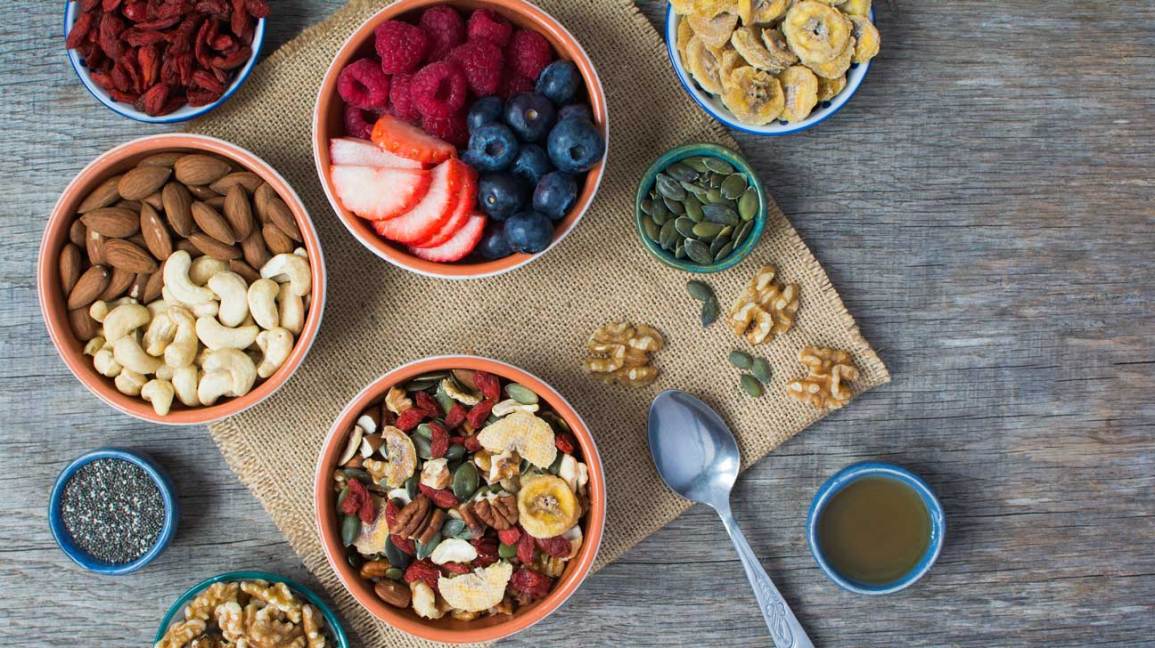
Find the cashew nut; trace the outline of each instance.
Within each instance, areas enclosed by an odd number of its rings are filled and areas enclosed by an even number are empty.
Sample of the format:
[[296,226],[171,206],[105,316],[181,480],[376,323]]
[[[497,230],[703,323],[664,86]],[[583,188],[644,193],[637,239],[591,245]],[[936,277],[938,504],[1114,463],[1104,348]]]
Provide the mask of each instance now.
[[107,315],[104,321],[104,337],[109,341],[114,342],[132,333],[138,328],[148,324],[152,316],[146,307],[135,304],[122,304],[112,309]]
[[258,279],[249,286],[247,294],[247,300],[250,313],[258,325],[267,330],[279,327],[280,320],[277,310],[276,301],[279,290],[279,285],[271,279]]
[[191,306],[212,301],[214,296],[211,290],[197,285],[192,281],[189,275],[192,259],[186,250],[178,250],[167,258],[163,270],[164,288],[172,295],[172,300],[165,296],[166,301],[174,301]]
[[137,300],[127,296],[122,297],[110,302],[99,300],[93,302],[89,308],[89,315],[97,322],[103,323],[105,319],[112,309],[124,304],[138,304]]
[[300,333],[304,324],[304,304],[302,298],[293,292],[289,283],[280,284],[278,294],[277,303],[280,316],[280,326],[296,335]]
[[175,370],[174,368],[166,364],[162,364],[156,371],[154,375],[155,378],[172,381]]
[[295,254],[285,253],[276,255],[271,259],[260,269],[260,273],[263,278],[272,279],[280,283],[288,282],[291,286],[294,294],[300,298],[311,292],[311,273],[308,260]]
[[220,304],[217,316],[221,323],[228,327],[235,327],[241,324],[245,320],[249,313],[247,298],[247,283],[241,275],[228,271],[224,271],[213,275],[208,280],[208,288],[213,291],[220,300]]
[[196,367],[192,365],[173,369],[172,374],[171,383],[180,402],[189,407],[195,407],[201,404],[197,394],[199,377],[199,372]]
[[83,351],[85,355],[94,356],[95,354],[106,346],[106,341],[104,337],[98,335],[90,340],[86,343]]
[[198,398],[204,405],[211,405],[222,396],[242,396],[251,390],[257,376],[254,362],[243,352],[233,347],[211,351],[206,356],[203,366],[205,372],[198,386]]
[[277,327],[259,333],[256,338],[256,343],[263,353],[261,362],[257,369],[258,377],[267,378],[277,371],[292,351],[294,338],[293,334],[284,328]]
[[114,383],[118,391],[129,396],[135,396],[139,395],[143,386],[148,382],[148,378],[142,374],[136,372],[129,369],[123,369],[115,378]]
[[153,374],[162,365],[162,360],[149,355],[143,349],[135,335],[127,335],[115,341],[113,345],[113,355],[117,363],[127,369],[143,374]]
[[150,312],[154,318],[160,314],[167,311],[169,304],[164,298],[158,299],[146,305]]
[[162,295],[164,299],[173,304],[179,304],[185,307],[197,317],[215,317],[219,309],[219,302],[214,298],[209,301],[196,304],[186,304],[176,299],[172,292],[166,286],[162,288]]
[[106,348],[102,348],[93,355],[93,360],[94,368],[102,375],[108,377],[115,377],[122,371],[122,367],[115,359],[112,350]]
[[195,328],[196,324],[192,314],[185,308],[178,306],[171,306],[167,313],[176,325],[176,334],[173,340],[166,348],[164,352],[165,363],[170,366],[176,368],[186,367],[192,363],[197,353],[198,341]]
[[227,327],[221,324],[215,317],[201,317],[196,320],[196,333],[201,342],[210,350],[215,350],[228,348],[239,349],[245,349],[253,344],[260,330],[257,326],[253,325],[236,327]]
[[177,330],[176,324],[166,310],[155,314],[144,334],[142,342],[147,353],[153,356],[161,356],[169,344],[174,340]]
[[205,286],[212,277],[219,273],[228,271],[228,264],[221,260],[205,255],[197,258],[192,261],[188,274],[191,281],[198,286]]
[[174,388],[172,384],[166,380],[154,379],[145,383],[140,392],[140,396],[146,401],[151,403],[155,413],[159,416],[164,416],[168,414],[170,410],[174,395]]

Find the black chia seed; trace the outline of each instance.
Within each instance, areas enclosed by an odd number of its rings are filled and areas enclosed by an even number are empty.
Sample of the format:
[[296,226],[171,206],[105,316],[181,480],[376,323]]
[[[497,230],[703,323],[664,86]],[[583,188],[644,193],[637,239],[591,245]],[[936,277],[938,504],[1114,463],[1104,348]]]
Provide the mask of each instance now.
[[85,465],[75,472],[65,485],[61,499],[61,516],[65,527],[77,546],[95,558],[111,564],[125,564],[140,558],[154,545],[162,529],[165,516],[165,505],[160,491],[147,472],[135,464],[119,459],[98,459]]

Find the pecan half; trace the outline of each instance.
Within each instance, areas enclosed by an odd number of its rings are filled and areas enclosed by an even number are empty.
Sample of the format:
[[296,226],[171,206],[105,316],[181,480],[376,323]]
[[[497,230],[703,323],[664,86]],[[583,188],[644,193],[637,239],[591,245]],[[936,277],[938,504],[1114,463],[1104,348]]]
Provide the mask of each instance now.
[[427,520],[431,503],[425,495],[419,495],[403,507],[397,516],[397,529],[395,533],[403,537],[412,538],[415,533],[424,528],[424,524]]
[[470,530],[473,537],[478,538],[482,537],[487,525],[477,514],[474,509],[474,504],[468,502],[459,506],[458,511],[464,521]]
[[444,510],[439,508],[434,510],[428,519],[423,529],[421,529],[415,537],[417,541],[423,544],[428,544],[440,531],[445,519],[446,515]]
[[510,494],[502,494],[491,501],[487,499],[481,499],[474,503],[474,514],[488,525],[499,531],[510,528],[518,522],[518,512],[516,498]]

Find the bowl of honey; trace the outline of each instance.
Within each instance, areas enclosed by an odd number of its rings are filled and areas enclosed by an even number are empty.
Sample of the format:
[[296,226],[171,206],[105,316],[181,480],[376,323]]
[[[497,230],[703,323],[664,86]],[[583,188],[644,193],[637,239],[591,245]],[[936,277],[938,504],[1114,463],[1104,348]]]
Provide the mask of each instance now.
[[840,587],[852,592],[871,595],[889,594],[906,588],[921,578],[933,565],[942,549],[946,528],[943,508],[932,490],[921,478],[900,466],[879,462],[863,462],[847,466],[831,477],[818,489],[809,511],[807,526],[808,543],[812,554],[823,572]]

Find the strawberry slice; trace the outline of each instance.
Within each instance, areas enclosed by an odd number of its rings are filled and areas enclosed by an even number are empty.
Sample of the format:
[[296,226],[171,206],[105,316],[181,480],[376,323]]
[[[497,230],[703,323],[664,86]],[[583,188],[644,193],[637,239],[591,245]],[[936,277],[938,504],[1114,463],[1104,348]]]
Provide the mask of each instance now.
[[449,219],[443,224],[439,230],[428,239],[420,244],[420,247],[429,248],[435,247],[447,241],[463,227],[474,210],[476,203],[476,172],[470,167],[466,166],[466,173],[457,204]]
[[378,234],[390,240],[408,245],[419,245],[435,234],[452,215],[461,196],[460,191],[468,172],[468,166],[454,157],[445,161],[431,171],[431,183],[428,191],[422,199],[407,212],[391,219],[375,221],[374,227]]
[[436,262],[452,262],[457,261],[469,255],[481,240],[487,220],[486,216],[482,214],[472,214],[465,224],[451,239],[436,247],[411,247],[410,251],[415,255],[426,260]]
[[442,162],[454,156],[457,151],[453,145],[426,133],[420,128],[388,115],[382,115],[376,123],[371,134],[371,141],[389,152],[405,158],[429,164]]
[[422,164],[418,161],[405,158],[395,155],[367,141],[354,138],[335,138],[330,141],[330,157],[332,165],[342,165],[363,166],[383,168],[422,168]]
[[332,166],[331,177],[337,196],[345,208],[364,219],[375,220],[390,218],[406,212],[420,202],[428,192],[433,175],[428,171],[421,169],[378,168],[366,166]]

